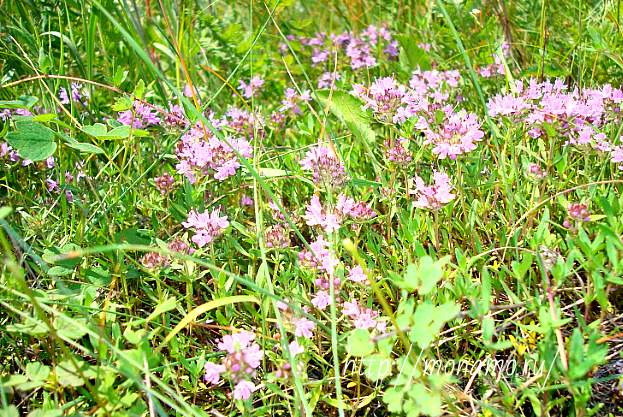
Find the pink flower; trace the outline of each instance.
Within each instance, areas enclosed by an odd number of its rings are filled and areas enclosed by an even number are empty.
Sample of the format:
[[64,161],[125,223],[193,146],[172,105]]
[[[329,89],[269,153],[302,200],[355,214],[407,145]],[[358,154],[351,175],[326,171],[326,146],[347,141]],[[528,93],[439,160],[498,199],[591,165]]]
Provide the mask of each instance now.
[[321,206],[318,195],[314,195],[308,204],[305,216],[306,223],[311,226],[319,225],[328,233],[330,233],[338,230],[340,226],[340,222],[336,215],[332,213],[326,213]]
[[[623,163],[623,146],[619,145],[618,146],[614,146],[611,151],[611,162],[614,163]],[[623,165],[619,165],[619,169],[623,169]]]
[[234,388],[233,395],[234,399],[239,400],[246,400],[250,397],[251,393],[257,389],[255,385],[251,382],[246,380],[241,380],[243,381],[238,382]]
[[294,319],[292,322],[295,331],[295,335],[300,337],[311,338],[313,335],[312,330],[316,327],[315,323],[307,319],[308,318],[300,317],[302,318]]
[[326,309],[326,308],[330,303],[330,297],[327,291],[321,290],[316,293],[316,295],[312,298],[311,302],[317,309],[322,310]]
[[215,364],[211,362],[206,362],[204,367],[205,371],[204,380],[209,383],[214,385],[220,383],[220,375],[225,372],[226,369],[224,365],[220,364]]
[[415,206],[419,208],[425,208],[433,210],[437,210],[454,199],[455,195],[451,193],[452,187],[449,181],[447,174],[441,172],[435,171],[433,175],[434,184],[429,186],[426,185],[422,179],[418,176],[415,179],[415,191],[409,191],[416,196]]
[[342,305],[342,313],[348,316],[355,316],[359,314],[359,306],[357,301],[355,300],[354,300],[350,302],[349,301],[345,301]]
[[345,182],[346,176],[344,166],[330,148],[322,146],[317,146],[309,150],[300,162],[302,168],[313,172],[313,177],[315,181],[328,185],[339,186]]
[[349,272],[348,279],[354,282],[366,282],[367,280],[367,276],[365,275],[361,266],[357,265],[349,270]]
[[243,361],[249,366],[254,369],[258,368],[264,355],[263,351],[260,348],[256,343],[254,343],[242,350],[243,356]]
[[476,142],[480,141],[484,136],[484,132],[480,129],[480,125],[475,114],[466,112],[462,110],[458,112],[449,112],[439,126],[429,125],[424,131],[426,138],[425,143],[429,144],[433,144],[432,152],[442,159],[449,158],[455,160],[458,155],[470,152],[476,148]]
[[320,235],[316,240],[310,244],[310,250],[304,250],[299,253],[299,260],[303,266],[314,268],[324,271],[330,274],[332,274],[339,262],[329,250],[329,243]]
[[252,198],[246,194],[241,197],[240,202],[241,206],[253,206],[254,202]]
[[247,331],[243,330],[235,334],[229,335],[225,335],[222,339],[222,341],[218,344],[218,348],[229,353],[234,353],[240,350],[248,347],[255,338],[254,334]]
[[351,302],[344,302],[342,305],[342,313],[350,318],[354,327],[364,329],[371,329],[376,328],[380,331],[385,331],[386,324],[385,321],[379,318],[379,313],[371,308],[365,308],[360,306],[355,299]]
[[295,340],[290,343],[289,346],[290,355],[294,357],[295,356],[299,354],[304,353],[304,349],[303,347],[299,345],[299,343]]
[[226,216],[220,216],[220,211],[218,208],[209,213],[205,212],[199,213],[193,210],[189,214],[187,221],[182,223],[185,228],[193,229],[195,233],[191,240],[200,247],[202,247],[210,243],[223,233],[224,230],[228,227],[229,223]]
[[264,84],[264,80],[259,76],[255,76],[250,79],[248,85],[244,80],[240,80],[238,89],[242,91],[245,98],[249,99],[257,95],[259,91]]

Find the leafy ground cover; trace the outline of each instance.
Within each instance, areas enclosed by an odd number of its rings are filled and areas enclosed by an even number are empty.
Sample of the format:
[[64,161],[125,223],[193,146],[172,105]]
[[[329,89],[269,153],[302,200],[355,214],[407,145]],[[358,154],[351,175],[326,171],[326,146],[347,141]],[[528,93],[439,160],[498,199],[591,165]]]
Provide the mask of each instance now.
[[623,107],[620,5],[616,2],[482,1],[272,1],[224,2],[65,0],[57,4],[34,0],[1,3],[0,32],[0,246],[2,250],[0,284],[0,416],[167,416],[280,415],[379,416],[394,415],[557,416],[620,415],[623,402],[622,314],[623,254]]

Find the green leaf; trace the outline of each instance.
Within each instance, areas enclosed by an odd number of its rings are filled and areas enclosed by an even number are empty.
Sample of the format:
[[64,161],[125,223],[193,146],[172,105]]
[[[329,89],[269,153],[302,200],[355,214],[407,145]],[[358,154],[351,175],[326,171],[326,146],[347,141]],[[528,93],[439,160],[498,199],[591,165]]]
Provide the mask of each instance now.
[[115,73],[112,79],[114,85],[118,87],[121,85],[126,78],[129,72],[129,71],[123,69],[123,68],[119,67],[115,72]]
[[72,269],[82,262],[82,258],[77,256],[70,256],[81,248],[77,245],[69,243],[61,247],[55,247],[44,250],[42,258],[47,263],[61,266],[67,269]]
[[134,97],[141,99],[143,98],[145,90],[145,82],[141,79],[140,79],[137,84],[135,88],[133,93]]
[[31,336],[40,336],[48,334],[49,330],[45,323],[37,319],[30,317],[26,317],[23,323],[19,323],[8,325],[6,327],[6,331],[10,332],[21,333],[27,334]]
[[128,138],[131,134],[136,137],[144,137],[150,135],[147,131],[139,129],[133,129],[129,126],[123,125],[115,127],[109,131],[107,130],[107,126],[101,123],[96,123],[93,125],[87,125],[82,127],[82,131],[98,139],[105,140],[115,140]]
[[[59,336],[65,339],[74,340],[78,340],[87,334],[86,325],[87,327],[87,320],[83,318],[75,319],[71,319],[74,321],[70,323],[67,319],[62,316],[58,316],[54,321],[54,326]],[[75,322],[79,323],[81,325],[76,327]]]
[[148,317],[146,321],[149,322],[155,318],[168,311],[170,311],[176,308],[178,304],[175,297],[171,297],[162,302],[158,304],[154,310]]
[[418,42],[414,38],[407,35],[395,35],[402,49],[401,52],[401,61],[406,60],[410,70],[414,70],[419,67],[422,70],[429,70],[432,68],[430,58],[427,52],[418,46]]
[[436,286],[443,276],[444,271],[443,268],[445,264],[449,261],[449,257],[447,256],[435,262],[430,256],[422,257],[417,264],[409,264],[403,280],[396,282],[398,286],[409,291],[418,291],[418,293],[424,295],[430,293]]
[[53,120],[57,118],[57,114],[52,113],[48,113],[46,114],[39,114],[32,117],[32,121],[45,123]]
[[4,207],[0,207],[0,220],[5,218],[9,216],[12,212],[13,210],[12,208],[7,206],[2,206]]
[[379,353],[364,357],[362,361],[365,368],[365,373],[366,377],[372,381],[378,381],[386,378],[392,374],[392,367],[393,363],[392,359],[385,355],[380,353]]
[[20,108],[28,109],[38,102],[38,98],[33,96],[21,96],[16,100],[0,101],[0,107],[13,109]]
[[69,386],[74,387],[78,387],[85,384],[85,379],[95,378],[97,374],[91,367],[83,361],[77,360],[72,361],[70,360],[65,360],[61,362],[54,368],[57,381],[60,385],[67,387]]
[[58,266],[58,265],[50,268],[46,273],[50,276],[57,276],[55,277],[65,276],[70,274],[74,272],[73,268],[67,268],[63,266]]
[[395,388],[388,388],[385,392],[383,396],[383,400],[387,405],[387,411],[394,413],[398,413],[402,411],[403,395],[404,397],[402,390]]
[[328,107],[329,111],[339,118],[343,122],[345,123],[350,130],[360,138],[369,142],[374,142],[377,136],[371,126],[372,119],[368,113],[361,108],[362,104],[358,99],[347,93],[342,91],[333,91],[331,94],[329,90],[321,90],[316,92],[318,99],[322,105]]
[[26,365],[26,374],[29,379],[33,381],[45,381],[48,377],[50,373],[50,367],[43,364],[39,362],[31,362]]
[[8,388],[9,387],[18,386],[22,384],[27,383],[28,379],[25,375],[20,374],[17,374],[13,375],[9,375],[9,376],[5,378],[3,377],[0,384],[0,387],[4,387]]
[[50,129],[38,123],[27,121],[16,122],[16,130],[7,134],[7,141],[18,153],[22,158],[34,161],[39,161],[44,160],[53,154],[57,146],[54,140],[54,132]]
[[346,349],[349,354],[353,356],[357,356],[362,357],[370,354],[374,349],[374,344],[371,339],[370,333],[365,329],[356,329],[352,331],[348,337]]
[[86,133],[90,135],[95,137],[99,137],[105,135],[107,132],[107,126],[101,123],[96,123],[92,125],[84,125],[81,130]]
[[61,409],[43,410],[45,409],[37,409],[32,411],[26,416],[29,417],[59,417],[63,415],[63,410]]
[[77,150],[82,153],[105,154],[103,150],[97,146],[90,143],[79,142],[73,138],[66,135],[62,135],[65,141],[65,144],[69,147]]
[[131,109],[133,105],[133,101],[130,98],[123,96],[118,98],[115,102],[112,107],[112,110],[119,112],[125,111]]

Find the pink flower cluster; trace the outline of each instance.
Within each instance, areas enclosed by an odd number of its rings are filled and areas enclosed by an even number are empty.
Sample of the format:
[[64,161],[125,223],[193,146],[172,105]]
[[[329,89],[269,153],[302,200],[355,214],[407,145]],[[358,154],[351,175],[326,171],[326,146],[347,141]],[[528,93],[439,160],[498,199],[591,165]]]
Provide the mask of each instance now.
[[231,128],[234,132],[240,135],[244,135],[249,138],[253,138],[257,135],[261,137],[263,134],[264,121],[261,115],[257,113],[253,113],[236,107],[230,107],[225,116],[221,122],[224,126]]
[[254,342],[255,334],[244,330],[230,335],[225,335],[218,344],[218,348],[227,354],[220,363],[207,362],[204,367],[205,371],[204,379],[207,382],[214,385],[219,383],[222,375],[226,374],[231,381],[235,384],[233,392],[234,399],[239,400],[247,400],[257,388],[249,379],[256,376],[256,369],[260,366],[264,353],[260,348],[258,344]]
[[325,240],[321,235],[314,242],[310,243],[310,249],[303,250],[298,254],[299,262],[306,267],[320,270],[328,273],[333,274],[335,268],[339,262],[333,253],[329,250],[329,242]]
[[207,212],[199,213],[194,210],[189,213],[187,221],[182,223],[185,228],[192,229],[195,233],[191,240],[200,247],[202,247],[210,243],[223,233],[223,231],[230,225],[226,216],[220,216],[220,211],[218,208],[209,213]]
[[548,129],[554,129],[556,134],[566,138],[566,144],[578,146],[588,145],[601,152],[609,153],[612,163],[623,163],[623,155],[620,148],[608,142],[605,134],[599,131],[611,122],[621,123],[621,105],[623,101],[623,90],[613,88],[609,83],[599,88],[572,89],[561,80],[539,82],[532,78],[526,86],[522,81],[517,81],[512,92],[505,94],[498,94],[489,100],[488,105],[489,114],[499,120],[507,118],[513,123],[522,123],[526,128],[530,136],[534,138],[542,137]]
[[393,140],[388,139],[384,142],[385,152],[386,158],[397,166],[403,167],[407,167],[409,165],[413,158],[412,152],[409,149],[409,141],[405,138],[400,138]]
[[76,82],[72,82],[70,90],[71,90],[71,99],[69,96],[67,90],[63,87],[59,87],[59,96],[61,104],[67,105],[72,102],[79,103],[85,106],[88,104],[89,96],[89,92],[83,89],[81,84]]
[[477,148],[476,142],[482,141],[484,133],[481,129],[476,115],[472,113],[467,113],[464,109],[456,112],[447,107],[443,110],[444,118],[441,123],[431,123],[423,118],[418,121],[417,128],[421,130],[425,135],[425,144],[429,144],[433,145],[432,152],[440,159],[450,158],[449,159],[455,160],[458,155],[465,154]]
[[[387,59],[394,59],[399,55],[398,47],[398,43],[392,36],[386,26],[378,27],[374,25],[370,25],[360,33],[346,32],[337,35],[331,33],[328,37],[325,33],[320,32],[311,37],[297,37],[290,35],[287,37],[289,41],[299,40],[300,44],[311,49],[312,53],[311,60],[313,66],[318,66],[323,63],[327,62],[335,49],[340,49],[344,52],[336,55],[348,57],[351,70],[375,67],[378,63],[376,52],[380,48]],[[281,50],[284,54],[288,49],[286,45],[282,43]]]
[[290,236],[290,232],[288,226],[285,224],[280,223],[269,227],[265,230],[265,234],[264,238],[266,243],[266,248],[285,248],[289,247],[291,243]]
[[[287,325],[296,337],[303,337],[308,339],[313,337],[313,331],[316,326],[314,322],[303,316],[299,317],[294,315],[294,313],[286,303],[282,301],[278,301],[276,304],[278,309],[284,313],[285,319]],[[291,342],[290,346],[296,348],[295,351],[301,353],[297,343],[293,346]],[[303,306],[303,310],[306,314],[309,310]]]
[[160,119],[157,112],[154,107],[140,101],[134,101],[132,109],[120,112],[117,121],[125,125],[132,126],[133,128],[142,129],[154,125],[160,124]]
[[366,87],[360,84],[353,84],[352,94],[364,102],[363,109],[371,109],[377,120],[386,123],[400,124],[415,116],[424,117],[425,120],[434,120],[435,110],[449,104],[450,93],[458,87],[460,78],[458,71],[440,71],[434,70],[424,71],[418,70],[414,71],[408,87],[397,82],[394,77],[384,77],[376,79],[370,86]]
[[366,203],[360,202],[355,202],[355,200],[340,193],[334,210],[330,210],[322,206],[318,195],[314,195],[307,206],[304,218],[308,226],[320,226],[325,232],[329,233],[337,231],[345,219],[349,217],[355,220],[363,220],[375,217],[376,213]]
[[415,195],[414,207],[436,210],[439,209],[451,201],[455,198],[455,194],[452,194],[452,187],[447,174],[436,171],[433,174],[433,185],[426,185],[421,177],[416,176],[415,181],[415,189],[409,192]]
[[257,95],[263,86],[265,82],[260,76],[255,76],[250,79],[248,83],[243,80],[240,80],[238,89],[242,92],[243,96],[248,99],[257,96]]
[[299,163],[303,169],[312,171],[313,175],[314,181],[321,184],[335,186],[341,186],[347,179],[344,166],[335,154],[330,148],[323,146],[316,146],[308,151],[305,156]]
[[278,110],[283,113],[289,111],[295,114],[301,114],[302,112],[300,107],[301,103],[308,102],[311,100],[311,95],[309,90],[306,90],[299,94],[292,88],[287,88],[284,94],[284,98],[281,103],[282,105]]
[[157,189],[160,191],[161,195],[164,195],[171,192],[173,190],[175,181],[173,177],[168,173],[164,173],[162,176],[154,178],[154,182]]
[[337,81],[341,80],[341,76],[339,73],[326,71],[318,78],[317,87],[319,89],[324,89],[328,88],[333,89]]
[[203,127],[199,124],[186,132],[176,146],[176,155],[179,161],[176,167],[177,172],[186,176],[191,183],[195,183],[198,176],[205,176],[212,172],[215,179],[222,181],[234,175],[241,164],[237,153],[246,158],[252,157],[252,148],[248,141],[242,138],[228,138],[227,143],[218,139],[209,131],[204,131]]
[[353,301],[345,301],[342,305],[342,313],[348,317],[351,321],[353,326],[360,329],[375,329],[382,333],[386,332],[387,321],[380,318],[379,312],[371,308],[360,306],[356,299],[351,300]]

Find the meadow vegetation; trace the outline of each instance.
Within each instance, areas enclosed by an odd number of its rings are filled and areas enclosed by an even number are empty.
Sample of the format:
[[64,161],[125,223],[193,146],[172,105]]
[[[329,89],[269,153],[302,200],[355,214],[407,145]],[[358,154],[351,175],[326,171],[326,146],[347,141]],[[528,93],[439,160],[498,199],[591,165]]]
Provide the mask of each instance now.
[[614,416],[623,414],[623,89],[623,34],[620,1],[481,0],[302,0],[195,1],[175,0],[0,0],[0,411],[1,417],[115,416],[553,416]]

